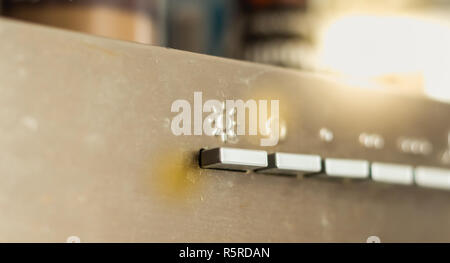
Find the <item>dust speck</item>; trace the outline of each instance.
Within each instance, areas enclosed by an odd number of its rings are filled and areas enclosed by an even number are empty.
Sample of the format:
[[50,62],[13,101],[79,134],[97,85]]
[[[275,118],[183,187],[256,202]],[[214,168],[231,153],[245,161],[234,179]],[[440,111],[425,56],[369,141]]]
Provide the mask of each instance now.
[[232,181],[228,181],[227,184],[228,187],[230,188],[234,187],[234,183]]
[[23,78],[27,76],[28,75],[28,71],[26,69],[22,68],[20,68],[17,73],[18,73],[19,76]]
[[34,118],[30,116],[24,116],[21,121],[23,125],[27,128],[32,131],[37,131],[39,127],[39,125],[38,121]]
[[326,227],[329,226],[329,222],[327,217],[326,215],[322,215],[321,218],[321,223],[322,227]]

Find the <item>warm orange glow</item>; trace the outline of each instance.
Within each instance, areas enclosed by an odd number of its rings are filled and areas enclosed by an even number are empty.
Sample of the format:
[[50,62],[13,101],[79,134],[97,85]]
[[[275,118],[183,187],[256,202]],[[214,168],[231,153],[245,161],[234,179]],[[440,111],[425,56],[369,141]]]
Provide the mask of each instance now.
[[364,84],[366,80],[386,75],[418,73],[422,75],[425,93],[431,97],[441,100],[450,102],[450,43],[450,26],[435,21],[409,16],[352,15],[338,19],[329,25],[321,36],[321,43],[319,54],[319,60],[322,66],[341,75],[348,76],[365,86],[374,86]]

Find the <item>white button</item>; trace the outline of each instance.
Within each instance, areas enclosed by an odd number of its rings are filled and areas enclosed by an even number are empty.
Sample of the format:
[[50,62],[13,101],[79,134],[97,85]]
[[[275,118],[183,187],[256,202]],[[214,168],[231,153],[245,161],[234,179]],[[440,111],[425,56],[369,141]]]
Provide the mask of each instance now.
[[369,178],[369,162],[364,160],[342,159],[327,158],[325,161],[325,171],[328,176],[333,177],[359,178],[360,179]]
[[402,184],[409,185],[413,184],[413,167],[406,165],[393,164],[385,163],[371,163],[371,169],[372,179],[375,181],[396,184]]
[[239,149],[235,148],[220,147],[201,151],[200,159],[202,168],[226,169],[229,170],[239,170],[243,171],[266,167],[267,167],[267,151]]
[[450,190],[450,170],[437,168],[427,167],[417,167],[415,170],[415,180],[417,185],[424,187],[426,187]]
[[321,171],[321,157],[317,155],[296,154],[286,153],[274,153],[269,155],[268,160],[268,167],[258,170],[258,172],[272,174],[284,174],[288,175],[293,174],[293,175],[300,174],[316,173]]

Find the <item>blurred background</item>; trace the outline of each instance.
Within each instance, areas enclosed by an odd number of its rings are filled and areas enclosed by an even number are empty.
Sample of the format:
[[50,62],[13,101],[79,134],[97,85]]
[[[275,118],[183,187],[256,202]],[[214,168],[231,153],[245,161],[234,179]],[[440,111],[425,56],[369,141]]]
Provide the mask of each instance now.
[[315,72],[328,74],[351,86],[372,89],[384,89],[414,96],[423,96],[450,103],[450,0],[239,0],[0,0],[0,14],[6,17],[34,22],[112,38],[152,45],[163,46],[195,52]]

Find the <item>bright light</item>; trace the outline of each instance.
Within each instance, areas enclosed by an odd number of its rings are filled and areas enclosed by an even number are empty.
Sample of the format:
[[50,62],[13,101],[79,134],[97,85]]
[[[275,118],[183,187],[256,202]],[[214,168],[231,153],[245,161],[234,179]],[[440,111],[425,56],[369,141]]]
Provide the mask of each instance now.
[[395,74],[418,74],[422,76],[425,93],[434,98],[445,101],[450,102],[450,26],[428,20],[405,16],[352,15],[337,20],[326,29],[321,38],[321,42],[319,60],[322,66],[330,70],[345,76],[350,76],[354,79],[368,79]]

